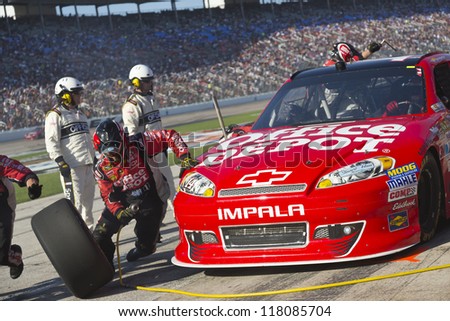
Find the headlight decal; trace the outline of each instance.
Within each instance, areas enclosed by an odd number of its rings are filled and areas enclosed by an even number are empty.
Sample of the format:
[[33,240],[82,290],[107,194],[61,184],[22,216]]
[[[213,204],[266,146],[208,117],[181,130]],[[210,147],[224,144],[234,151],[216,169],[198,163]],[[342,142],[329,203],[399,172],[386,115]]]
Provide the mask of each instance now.
[[372,178],[379,176],[394,167],[395,161],[393,158],[385,156],[380,156],[363,160],[336,170],[322,177],[319,181],[316,188],[321,189],[331,187],[339,186],[350,183]]
[[417,195],[418,178],[417,175],[419,172],[419,168],[416,163],[412,162],[388,171],[387,170],[386,174],[390,179],[386,182],[389,189],[388,201],[391,202],[406,198]]
[[196,172],[192,172],[185,175],[179,187],[180,191],[184,192],[191,195],[202,197],[214,197],[216,188],[213,182],[203,175]]

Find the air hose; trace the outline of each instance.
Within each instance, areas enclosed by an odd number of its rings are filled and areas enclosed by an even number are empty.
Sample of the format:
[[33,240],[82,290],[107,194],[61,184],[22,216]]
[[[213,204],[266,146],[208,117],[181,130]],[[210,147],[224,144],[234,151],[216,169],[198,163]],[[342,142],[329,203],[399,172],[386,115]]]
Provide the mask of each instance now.
[[268,296],[302,292],[318,290],[343,286],[352,285],[400,277],[427,272],[450,268],[450,264],[446,264],[437,266],[432,266],[427,268],[419,269],[384,275],[352,280],[306,287],[260,292],[241,293],[233,294],[214,294],[190,292],[181,290],[166,288],[147,287],[130,285],[123,282],[123,276],[122,272],[119,248],[120,228],[117,234],[116,248],[118,263],[119,281],[122,286],[132,289],[153,292],[159,292],[177,294],[186,296],[204,298],[227,299],[245,298],[249,297]]

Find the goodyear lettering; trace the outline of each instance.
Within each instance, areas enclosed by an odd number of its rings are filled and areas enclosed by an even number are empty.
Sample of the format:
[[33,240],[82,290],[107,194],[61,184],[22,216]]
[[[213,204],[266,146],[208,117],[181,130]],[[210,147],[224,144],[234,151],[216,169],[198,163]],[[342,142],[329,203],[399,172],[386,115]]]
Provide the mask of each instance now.
[[215,147],[217,152],[209,154],[204,160],[202,165],[217,165],[228,159],[236,159],[266,153],[278,153],[288,151],[302,146],[306,146],[312,150],[325,151],[339,150],[348,146],[352,143],[360,143],[358,148],[353,149],[353,153],[361,153],[374,152],[378,151],[381,145],[393,143],[398,135],[407,128],[399,124],[387,124],[372,126],[367,124],[363,125],[355,125],[343,126],[340,124],[320,126],[306,126],[299,128],[288,128],[280,129],[270,133],[251,133],[226,140]]
[[285,209],[280,209],[280,206],[271,206],[249,207],[237,208],[233,209],[229,208],[218,208],[218,220],[243,220],[248,219],[252,217],[256,217],[261,218],[268,217],[272,218],[279,217],[304,216],[304,206],[301,204],[291,204]]

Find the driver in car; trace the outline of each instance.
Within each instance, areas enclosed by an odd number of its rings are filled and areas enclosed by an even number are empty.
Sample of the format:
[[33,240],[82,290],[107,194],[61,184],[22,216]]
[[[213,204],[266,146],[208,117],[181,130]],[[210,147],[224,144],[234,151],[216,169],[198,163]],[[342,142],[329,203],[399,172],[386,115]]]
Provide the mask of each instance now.
[[389,116],[396,116],[400,115],[409,114],[419,113],[423,112],[424,104],[423,90],[418,77],[416,78],[407,80],[400,85],[400,87],[394,90],[392,95],[393,99],[386,104],[386,109],[382,116],[384,117]]

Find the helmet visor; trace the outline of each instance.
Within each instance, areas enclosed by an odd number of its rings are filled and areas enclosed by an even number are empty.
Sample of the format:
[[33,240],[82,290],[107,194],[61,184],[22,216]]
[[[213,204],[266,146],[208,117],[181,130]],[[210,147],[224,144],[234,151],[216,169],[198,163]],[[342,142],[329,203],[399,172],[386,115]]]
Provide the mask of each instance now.
[[101,151],[99,151],[113,163],[119,163],[121,160],[122,155],[121,150],[121,142],[114,141],[110,141],[102,145]]
[[144,83],[149,83],[153,82],[154,78],[155,77],[146,77],[148,78],[143,78],[140,80]]

